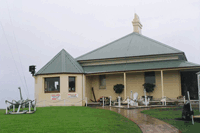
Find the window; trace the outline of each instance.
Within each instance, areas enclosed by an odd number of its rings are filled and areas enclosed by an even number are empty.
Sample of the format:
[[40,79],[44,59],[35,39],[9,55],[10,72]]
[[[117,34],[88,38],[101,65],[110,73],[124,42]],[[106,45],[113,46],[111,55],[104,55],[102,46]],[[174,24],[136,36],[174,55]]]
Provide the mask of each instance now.
[[155,72],[145,72],[145,83],[151,83],[155,84]]
[[54,77],[52,78],[45,78],[45,82],[44,86],[45,84],[44,89],[45,93],[49,93],[53,92],[51,93],[60,92],[60,78],[58,77]]
[[106,76],[105,75],[101,75],[99,76],[100,82],[99,80],[100,84],[100,89],[105,89],[106,87]]
[[69,92],[75,92],[75,77],[69,77]]

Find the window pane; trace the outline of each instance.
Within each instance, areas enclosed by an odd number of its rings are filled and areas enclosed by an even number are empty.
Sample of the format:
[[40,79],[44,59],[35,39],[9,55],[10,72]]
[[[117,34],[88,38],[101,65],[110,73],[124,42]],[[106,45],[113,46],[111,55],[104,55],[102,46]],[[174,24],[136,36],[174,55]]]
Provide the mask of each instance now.
[[106,79],[105,75],[101,75],[99,76],[100,82],[100,86],[106,86]]
[[145,83],[155,83],[155,72],[145,72]]
[[75,92],[75,77],[69,77],[69,92]]
[[59,84],[59,82],[57,81],[54,82],[55,86],[55,89],[58,90]]
[[60,90],[60,86],[59,88],[60,84],[60,78],[58,77],[54,77],[56,78],[45,78],[45,82],[44,86],[45,88],[45,92],[52,91],[54,91],[59,92]]

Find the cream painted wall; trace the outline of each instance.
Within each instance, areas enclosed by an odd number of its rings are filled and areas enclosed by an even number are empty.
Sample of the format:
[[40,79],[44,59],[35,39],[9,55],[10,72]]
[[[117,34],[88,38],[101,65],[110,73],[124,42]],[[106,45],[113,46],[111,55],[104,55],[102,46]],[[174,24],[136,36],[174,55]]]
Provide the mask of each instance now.
[[[99,89],[99,77],[98,75],[92,76],[88,76],[88,78],[90,77],[92,78],[88,81],[92,82],[88,85],[91,89],[91,87],[94,87],[94,91],[95,93],[96,99],[100,98],[102,96],[112,96],[115,100],[118,95],[113,91],[113,86],[116,84],[124,84],[124,80],[123,73],[121,74],[110,74],[106,75],[106,89]],[[170,98],[176,98],[176,97],[181,95],[181,82],[180,75],[179,71],[164,71],[163,76],[164,74],[164,96],[166,96]],[[144,72],[139,72],[135,73],[127,73],[126,83],[127,85],[126,95],[130,97],[131,91],[136,92],[139,94],[138,97],[139,98],[144,95],[143,86],[141,85],[143,85],[145,81],[144,76]],[[161,80],[161,75],[160,71],[156,71],[155,74],[156,81],[155,85],[156,85],[153,93],[149,93],[155,98],[160,98],[162,97]],[[123,99],[124,98],[124,94],[123,91],[121,95]],[[88,94],[86,95],[91,96],[92,96],[91,100],[92,98],[93,100],[93,95],[89,94]]]
[[90,99],[94,100],[92,93],[92,89],[91,91],[92,85],[92,76],[86,76],[85,81],[85,97],[87,97],[89,103],[90,101],[91,103]]
[[130,98],[131,94],[131,89],[133,93],[137,92],[138,94],[138,99],[139,97],[144,95],[143,86],[142,86],[144,83],[144,74],[143,72],[140,72],[136,73],[129,73],[125,74],[127,75],[127,96],[129,96]]
[[[164,92],[164,96],[168,97],[169,98],[176,98],[179,96],[181,96],[181,80],[179,71],[165,71],[163,72]],[[134,92],[138,92],[139,96],[138,94],[139,97],[144,95],[143,88],[142,84],[143,85],[145,81],[144,77],[144,73],[143,72],[137,73],[131,73],[127,74],[127,96],[130,96],[130,92],[132,89],[134,94]],[[153,96],[153,98],[160,98],[162,97],[161,80],[161,73],[160,71],[156,71],[155,74],[156,82],[155,80],[155,85],[156,85],[154,89],[153,93],[150,93],[151,96]],[[149,95],[148,92],[147,95]]]
[[[82,106],[82,102],[78,102],[81,100],[82,100],[82,79],[83,75],[81,74],[58,74],[54,75],[39,75],[35,77],[35,97],[37,100],[37,106],[44,106],[45,103],[45,106],[64,106],[64,99],[67,99],[65,103],[66,106]],[[60,77],[60,93],[44,93],[44,78],[48,78],[49,77]],[[76,92],[68,92],[68,77],[70,76],[75,76],[76,78],[76,84],[75,86]],[[53,94],[60,94],[61,96],[61,100],[51,100],[51,95]],[[68,94],[73,94],[76,93],[78,94],[78,98],[68,98]]]
[[170,98],[176,98],[177,96],[181,96],[181,80],[179,71],[164,71],[164,88],[165,92],[164,90],[164,95]]
[[[156,77],[155,84],[154,92],[150,94],[154,97],[152,98],[161,98],[162,97],[162,93],[161,82],[161,72],[160,71],[156,71],[155,74],[155,79]],[[148,93],[147,94],[148,96]]]
[[[97,100],[102,96],[108,96],[106,97],[112,96],[112,99],[117,99],[115,98],[119,95],[115,93],[113,89],[113,86],[117,84],[124,84],[124,81],[123,74],[109,74],[107,75],[106,76],[106,88],[104,89],[99,89],[99,75],[94,76],[90,76],[92,77],[92,86],[90,86],[94,88],[94,92]],[[124,97],[124,93],[122,92],[120,96]],[[93,96],[92,94],[92,99],[94,99]]]
[[[64,101],[61,100],[65,99],[69,100],[67,102],[66,100],[65,105],[72,106],[72,105],[77,106],[83,106],[85,105],[85,101],[77,103],[75,103],[81,100],[82,100],[83,92],[83,75],[81,74],[60,74],[56,75],[40,75],[35,77],[35,97],[37,100],[37,106],[50,106],[64,106]],[[94,92],[97,100],[102,96],[112,96],[112,100],[115,100],[118,95],[114,92],[113,87],[114,85],[119,84],[124,84],[124,77],[123,73],[119,74],[107,74],[106,77],[106,88],[104,89],[99,89],[99,75],[91,76],[85,76],[85,97],[87,97],[89,103],[91,98],[93,101],[94,99],[91,88],[93,87],[94,88]],[[176,97],[181,95],[181,82],[180,75],[179,71],[164,71],[163,75],[164,77],[164,96],[166,96],[170,98],[176,98]],[[127,76],[126,81],[127,86],[126,95],[130,97],[131,91],[132,89],[133,93],[138,91],[139,97],[144,95],[143,89],[144,77],[144,72],[139,72],[135,73],[127,73],[126,76]],[[57,93],[44,93],[44,78],[46,78],[47,77],[60,77],[60,89],[61,101],[56,100],[58,101],[51,100],[51,95],[54,94],[59,94]],[[78,93],[78,98],[68,98],[68,77],[71,76],[75,76],[76,78],[76,92],[74,93]],[[155,74],[156,82],[156,86],[154,92],[150,94],[155,98],[161,98],[162,94],[161,85],[161,77],[160,71],[156,71]],[[120,96],[124,99],[124,91]]]

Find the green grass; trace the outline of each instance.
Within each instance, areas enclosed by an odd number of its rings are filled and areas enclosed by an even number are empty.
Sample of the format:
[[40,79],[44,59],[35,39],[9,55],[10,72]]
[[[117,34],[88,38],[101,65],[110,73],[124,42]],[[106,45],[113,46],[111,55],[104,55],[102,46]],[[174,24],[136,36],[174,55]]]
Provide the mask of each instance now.
[[11,132],[20,133],[57,133],[103,133],[127,133],[132,132],[137,133],[141,133],[140,129],[135,123],[119,114],[108,110],[97,109],[86,107],[77,107],[73,106],[71,107],[38,107],[36,112],[33,114],[11,115],[5,115],[5,110],[0,110],[0,133],[13,133]]
[[[147,114],[153,117],[157,118],[170,124],[181,130],[184,133],[199,133],[200,131],[200,123],[196,122],[195,123],[193,126],[191,121],[187,122],[174,120],[176,118],[181,118],[182,116],[182,108],[166,108],[164,109],[155,109],[147,110],[143,110],[142,113]],[[194,114],[196,115],[200,114],[198,110],[194,110]]]

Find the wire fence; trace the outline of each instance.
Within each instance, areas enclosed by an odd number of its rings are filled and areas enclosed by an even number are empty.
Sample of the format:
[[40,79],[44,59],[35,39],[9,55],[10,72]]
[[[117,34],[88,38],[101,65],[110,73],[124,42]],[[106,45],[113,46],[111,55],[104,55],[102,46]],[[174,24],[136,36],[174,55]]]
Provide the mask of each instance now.
[[39,105],[42,105],[44,107],[48,105],[48,103],[51,107],[51,104],[57,104],[63,106],[71,105],[78,104],[80,103],[81,105],[84,100],[85,102],[85,106],[87,106],[88,100],[87,102],[87,97],[84,98],[74,102],[74,99],[72,102],[72,98],[70,98],[59,100],[54,100],[56,101],[52,100],[43,100],[37,101],[37,105],[39,103],[43,103]]
[[[36,111],[36,107],[57,106],[72,106],[76,104],[80,104],[77,106],[82,106],[84,101],[86,103],[84,103],[87,108],[88,104],[88,100],[86,96],[85,98],[79,99],[68,98],[64,99],[50,100],[43,100],[37,101],[37,99],[33,100],[24,101],[20,103],[20,107],[19,106],[18,111],[21,106],[22,107],[24,108],[23,105],[25,106],[25,104],[29,104],[29,113],[32,107],[35,109],[33,110]],[[122,101],[120,96],[119,98],[118,96],[118,101],[113,102],[111,96],[109,96],[109,101],[106,102],[109,102],[109,106],[115,106],[116,102],[118,107],[121,107],[122,102],[123,104],[125,103],[127,104],[127,108],[130,108],[130,106],[138,106],[138,103],[142,101],[145,106],[149,106],[151,101],[148,101],[146,96],[144,99],[135,100],[131,98],[127,97],[126,99]],[[11,101],[13,102],[6,101],[7,106],[6,109],[6,113],[8,112],[7,109],[11,107],[9,106],[13,106],[13,112],[15,109],[15,104],[20,102],[13,100]],[[163,106],[166,106],[168,101],[169,102],[171,102],[167,100],[167,97],[164,97],[160,100],[158,101],[156,101],[162,103]],[[199,100],[190,100],[191,104],[198,106]],[[103,96],[102,99],[102,105],[104,108],[106,99],[106,97]],[[183,97],[183,100],[179,100],[179,102],[185,103],[186,101],[185,97]],[[8,107],[8,103],[10,104]],[[197,108],[196,106],[194,107]]]

